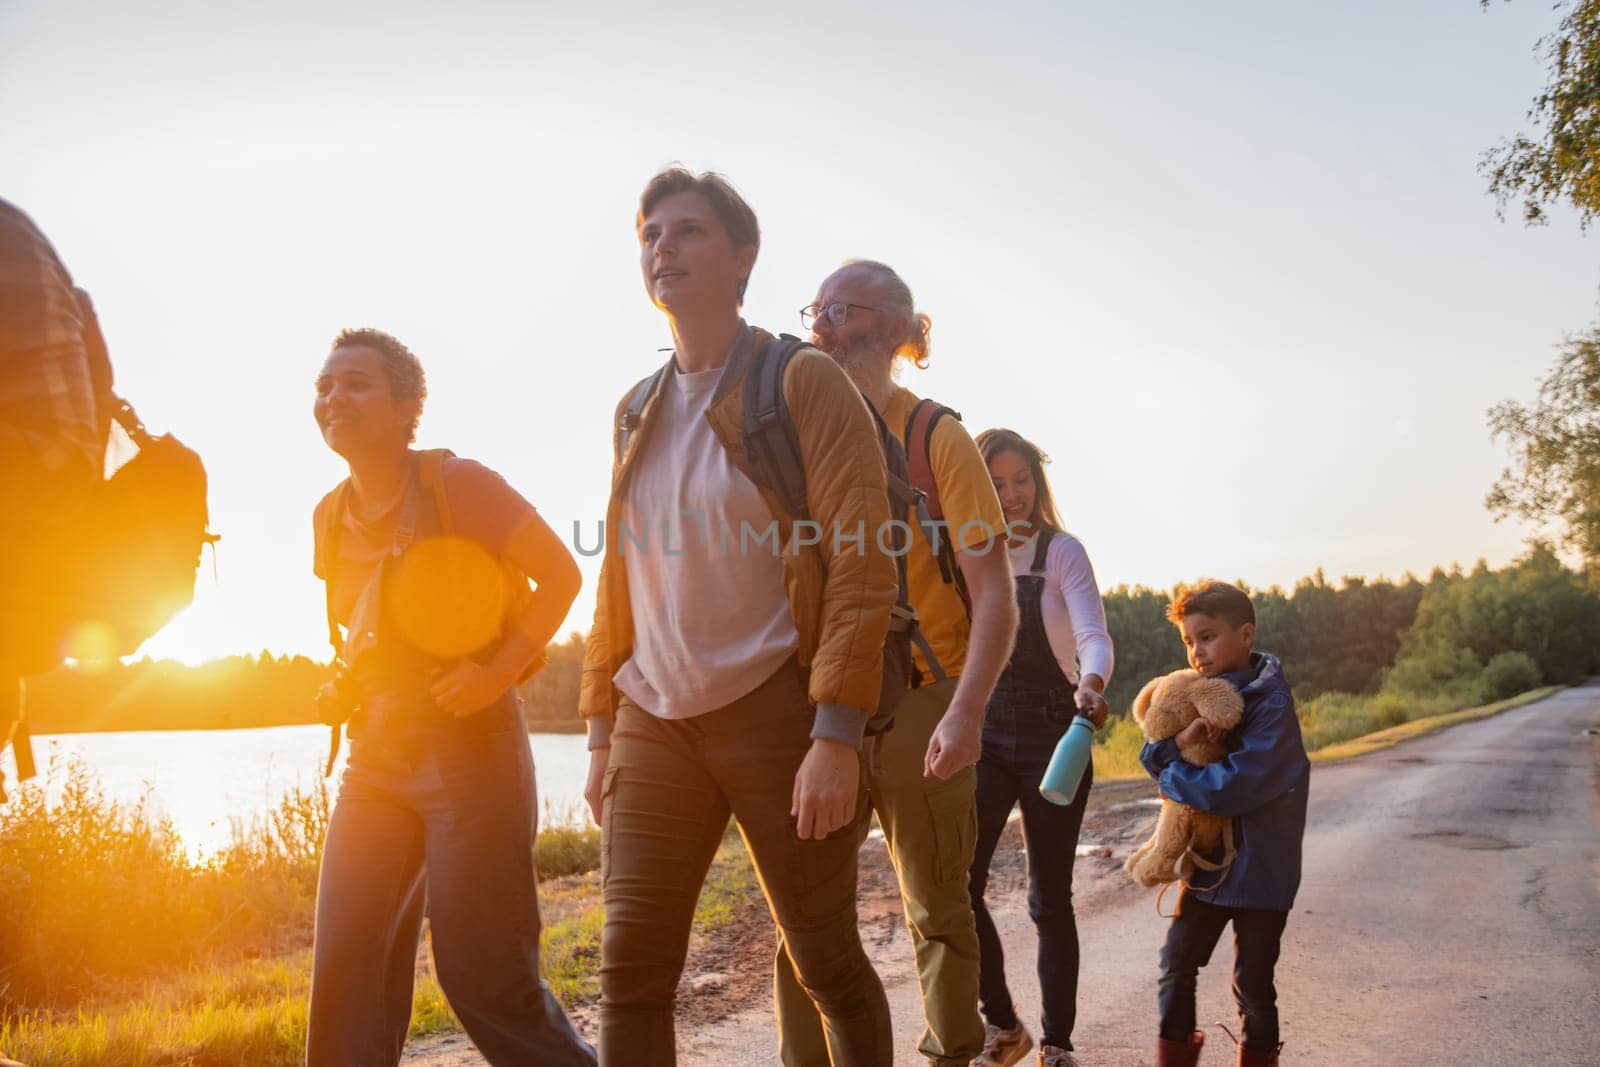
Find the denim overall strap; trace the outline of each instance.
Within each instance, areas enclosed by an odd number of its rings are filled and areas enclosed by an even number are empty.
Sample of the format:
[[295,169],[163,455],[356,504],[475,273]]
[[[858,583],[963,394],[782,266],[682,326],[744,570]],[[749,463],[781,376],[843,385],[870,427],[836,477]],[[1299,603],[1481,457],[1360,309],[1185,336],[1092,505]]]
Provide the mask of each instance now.
[[1029,691],[1040,696],[1060,691],[1070,694],[1074,686],[1062,670],[1051,648],[1043,619],[1042,602],[1046,579],[1046,561],[1054,531],[1047,528],[1040,531],[1030,573],[1016,577],[1016,595],[1019,612],[1019,628],[1012,654],[996,689],[1014,692]]

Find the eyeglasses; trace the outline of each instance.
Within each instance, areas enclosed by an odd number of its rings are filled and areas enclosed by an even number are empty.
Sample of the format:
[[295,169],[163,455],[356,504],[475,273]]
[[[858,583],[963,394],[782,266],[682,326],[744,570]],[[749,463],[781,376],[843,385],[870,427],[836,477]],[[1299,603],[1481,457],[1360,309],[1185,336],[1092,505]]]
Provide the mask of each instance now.
[[826,305],[811,304],[801,309],[799,313],[803,328],[812,329],[818,318],[825,316],[829,324],[835,327],[839,327],[845,324],[850,309],[857,309],[881,314],[881,309],[845,302],[833,302]]

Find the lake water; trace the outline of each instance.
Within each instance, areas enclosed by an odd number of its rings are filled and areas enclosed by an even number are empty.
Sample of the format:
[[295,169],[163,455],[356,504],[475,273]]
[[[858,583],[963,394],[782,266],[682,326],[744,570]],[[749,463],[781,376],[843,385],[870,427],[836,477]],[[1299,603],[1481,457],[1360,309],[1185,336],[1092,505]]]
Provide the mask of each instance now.
[[[34,748],[41,778],[49,780],[51,795],[58,795],[65,765],[76,757],[94,774],[108,797],[131,803],[148,796],[152,808],[169,817],[190,856],[202,857],[229,843],[235,824],[248,825],[274,809],[289,790],[315,790],[325,764],[330,731],[324,726],[311,725],[259,729],[90,733],[35,736]],[[531,740],[542,812],[559,818],[584,812],[582,794],[589,762],[584,734],[531,734]],[[9,747],[1,760],[8,788],[15,785],[15,765]],[[342,757],[328,783],[334,789],[342,766]]]

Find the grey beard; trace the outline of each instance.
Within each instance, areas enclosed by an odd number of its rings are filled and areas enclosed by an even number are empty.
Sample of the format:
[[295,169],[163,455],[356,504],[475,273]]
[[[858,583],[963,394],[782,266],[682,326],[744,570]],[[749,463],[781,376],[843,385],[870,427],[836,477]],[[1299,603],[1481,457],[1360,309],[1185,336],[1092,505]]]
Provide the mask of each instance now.
[[837,349],[828,353],[843,369],[853,377],[875,377],[880,371],[886,359],[892,363],[892,354],[886,355],[880,352],[869,342],[858,342],[854,345]]

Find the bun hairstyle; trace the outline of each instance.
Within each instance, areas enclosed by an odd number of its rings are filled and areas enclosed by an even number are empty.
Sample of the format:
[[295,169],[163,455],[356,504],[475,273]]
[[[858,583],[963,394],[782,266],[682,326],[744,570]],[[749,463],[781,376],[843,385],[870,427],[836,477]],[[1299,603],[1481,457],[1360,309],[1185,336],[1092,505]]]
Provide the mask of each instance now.
[[840,268],[861,268],[870,272],[874,280],[883,291],[883,311],[905,317],[909,325],[907,336],[896,347],[893,355],[907,360],[920,369],[928,368],[931,343],[931,317],[916,310],[909,286],[892,268],[882,262],[864,259],[854,259],[846,262]]
[[[651,178],[641,195],[636,220],[636,230],[642,228],[646,215],[665,197],[686,192],[696,193],[705,199],[727,234],[734,248],[751,247],[760,252],[760,227],[754,211],[725,177],[715,172],[704,172],[697,174],[682,164],[674,164]],[[748,276],[739,280],[738,299],[741,306],[749,280]]]
[[1035,484],[1035,498],[1034,511],[1028,520],[1035,525],[1048,528],[1056,532],[1064,532],[1064,526],[1055,507],[1053,496],[1044,468],[1050,461],[1049,457],[1036,445],[1013,430],[1001,428],[983,430],[975,439],[986,466],[998,454],[1009,451],[1019,454],[1028,466]]
[[409,348],[390,333],[371,328],[344,329],[335,339],[329,351],[344,347],[367,347],[379,352],[382,368],[394,399],[401,402],[416,401],[418,414],[412,419],[408,428],[408,443],[414,441],[422,407],[427,395],[425,376],[420,360]]

